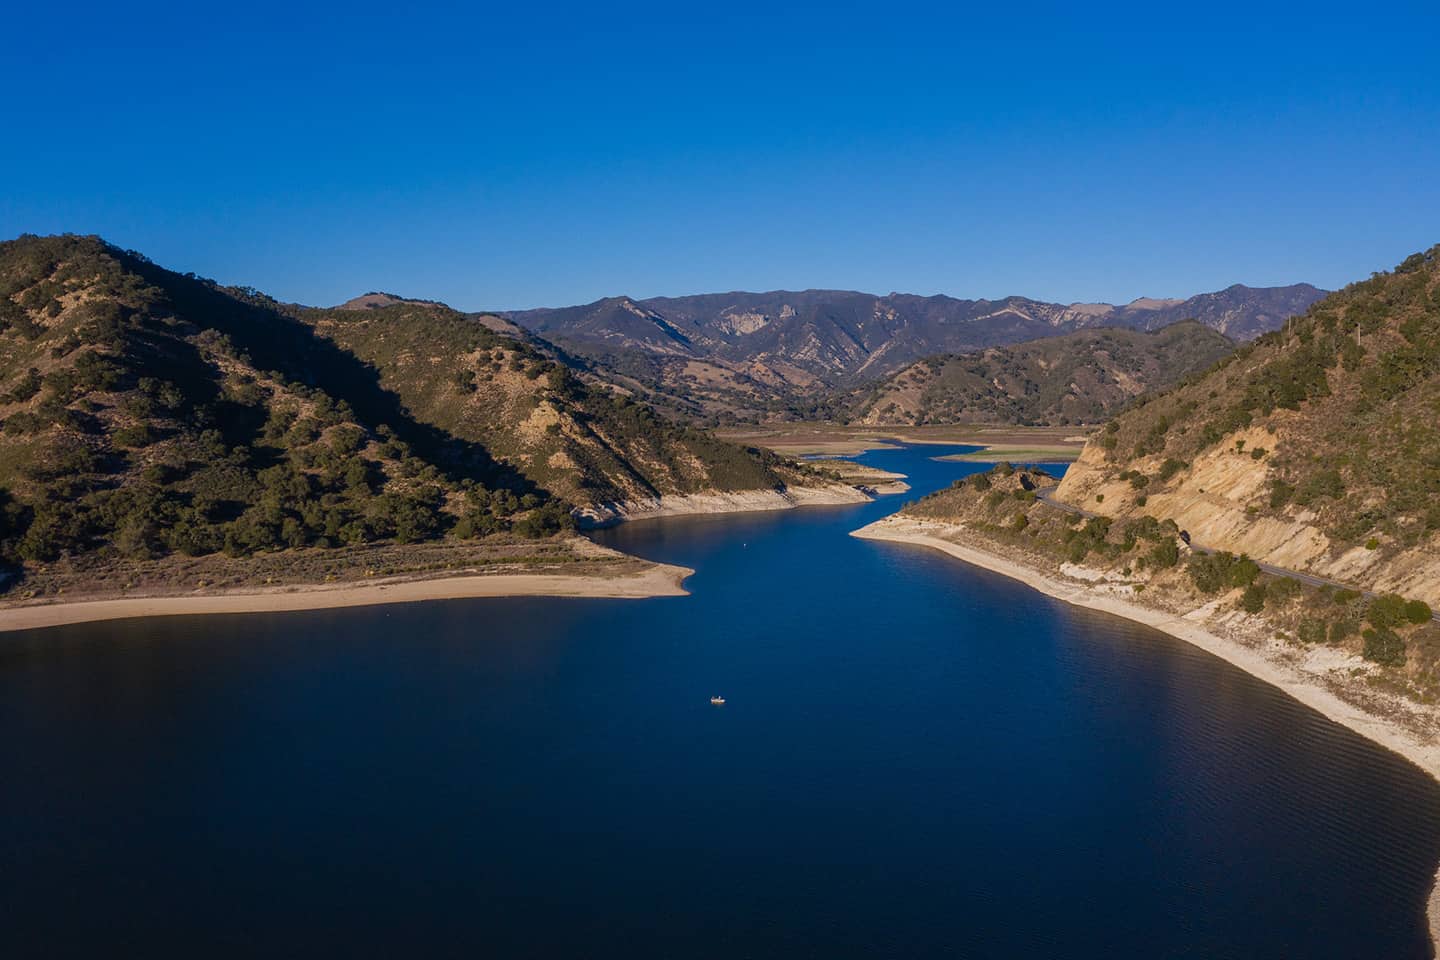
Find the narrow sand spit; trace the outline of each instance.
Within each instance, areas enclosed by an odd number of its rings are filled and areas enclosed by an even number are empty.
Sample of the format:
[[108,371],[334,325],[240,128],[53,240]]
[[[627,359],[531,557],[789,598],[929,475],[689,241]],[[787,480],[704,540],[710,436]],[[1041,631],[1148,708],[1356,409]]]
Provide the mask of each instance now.
[[[943,538],[939,534],[959,528],[890,516],[852,532],[853,537],[913,544],[936,549],[960,560],[1019,581],[1043,593],[1072,604],[1109,613],[1158,629],[1204,650],[1277,687],[1305,705],[1414,763],[1432,778],[1440,782],[1440,744],[1421,738],[1405,727],[1344,700],[1310,676],[1289,665],[1272,661],[1253,649],[1210,632],[1200,623],[1099,592],[1082,584],[1067,583],[1000,556]],[[1440,951],[1440,872],[1429,896],[1427,913],[1432,941]]]
[[310,586],[203,595],[118,599],[24,606],[0,611],[0,632],[113,619],[177,615],[279,612],[448,599],[526,596],[617,598],[642,598],[688,595],[681,582],[694,572],[688,568],[655,563],[636,574],[614,577],[574,575],[527,574],[472,575],[432,579]]

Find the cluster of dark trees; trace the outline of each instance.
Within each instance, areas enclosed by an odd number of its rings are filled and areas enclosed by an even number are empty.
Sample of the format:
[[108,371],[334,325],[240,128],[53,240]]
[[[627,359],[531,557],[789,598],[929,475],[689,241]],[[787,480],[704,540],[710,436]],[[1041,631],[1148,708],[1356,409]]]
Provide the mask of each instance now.
[[[308,354],[300,347],[313,342],[232,298],[206,295],[204,283],[189,278],[181,291],[158,289],[136,272],[156,269],[89,238],[24,238],[0,247],[0,355],[11,358],[10,368],[0,367],[0,439],[6,458],[0,466],[0,557],[12,564],[99,552],[138,558],[223,552],[236,556],[295,547],[333,547],[378,542],[412,543],[444,536],[477,537],[506,532],[528,537],[546,536],[570,527],[569,509],[530,484],[506,484],[490,462],[479,466],[435,444],[416,447],[431,436],[411,423],[410,437],[400,437],[376,415],[407,419],[372,386],[373,377],[346,370],[318,349]],[[316,372],[331,385],[352,386],[368,418],[312,380]],[[47,306],[79,288],[86,292],[80,305],[52,313]],[[257,328],[260,321],[276,324],[272,332]],[[194,301],[180,311],[181,292]],[[238,347],[231,334],[248,338]],[[185,317],[215,321],[205,326]]]

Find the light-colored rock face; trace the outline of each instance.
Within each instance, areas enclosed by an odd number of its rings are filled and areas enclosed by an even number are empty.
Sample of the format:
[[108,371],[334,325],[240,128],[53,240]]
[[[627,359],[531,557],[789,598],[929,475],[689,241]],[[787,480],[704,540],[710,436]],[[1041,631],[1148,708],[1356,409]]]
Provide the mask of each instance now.
[[715,325],[725,332],[734,335],[744,335],[753,333],[765,327],[770,323],[770,319],[765,314],[757,312],[743,312],[729,311],[720,315]]
[[619,303],[621,307],[628,312],[636,316],[649,320],[658,319],[658,315],[647,309],[641,307],[632,301],[627,299]]
[[788,487],[782,490],[755,490],[640,498],[623,502],[591,505],[576,511],[575,516],[580,526],[589,528],[606,526],[625,521],[666,516],[772,511],[810,505],[836,505],[867,502],[873,497],[853,487],[843,484],[828,484],[814,487]]
[[1068,306],[1067,311],[1070,316],[1078,318],[1085,318],[1104,317],[1114,312],[1115,308],[1112,304],[1104,303],[1073,303]]
[[[1108,461],[1099,443],[1088,443],[1079,459],[1069,468],[1055,495],[1058,500],[1097,514],[1119,518],[1144,514],[1173,521],[1199,545],[1248,555],[1263,563],[1323,577],[1378,592],[1395,592],[1440,607],[1440,552],[1428,543],[1381,560],[1381,554],[1362,546],[1341,550],[1314,523],[1314,514],[1290,506],[1282,517],[1262,512],[1269,495],[1271,472],[1268,456],[1256,461],[1249,451],[1275,448],[1276,436],[1261,425],[1237,432],[1197,457],[1193,464],[1162,485],[1153,482],[1141,492],[1118,476],[1123,468]],[[1131,461],[1127,467],[1155,476],[1160,466],[1160,457]],[[1143,507],[1136,502],[1142,494],[1146,497]]]

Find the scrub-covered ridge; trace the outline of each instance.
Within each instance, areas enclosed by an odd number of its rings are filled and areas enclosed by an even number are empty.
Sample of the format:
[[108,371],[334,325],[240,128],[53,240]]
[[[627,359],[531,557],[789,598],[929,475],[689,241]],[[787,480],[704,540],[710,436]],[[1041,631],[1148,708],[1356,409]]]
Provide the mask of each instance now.
[[[107,589],[125,584],[127,563],[212,556],[241,560],[288,551],[333,551],[445,541],[502,546],[566,534],[580,511],[617,501],[720,491],[784,491],[790,483],[824,479],[797,464],[677,426],[595,379],[582,380],[549,344],[504,332],[436,303],[380,299],[356,309],[312,309],[280,303],[260,293],[170,271],[94,237],[26,237],[0,244],[0,544],[7,588],[25,595],[88,585],[86,571],[104,574]],[[339,552],[330,577],[352,575],[364,561]]]

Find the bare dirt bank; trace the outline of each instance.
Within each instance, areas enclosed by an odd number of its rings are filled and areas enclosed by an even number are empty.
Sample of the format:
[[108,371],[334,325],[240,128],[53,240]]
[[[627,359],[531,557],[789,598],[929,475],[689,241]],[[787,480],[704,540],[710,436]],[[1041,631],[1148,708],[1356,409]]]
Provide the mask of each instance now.
[[815,505],[838,505],[869,502],[871,496],[842,482],[823,486],[806,487],[794,486],[778,490],[755,490],[684,495],[666,495],[654,498],[603,504],[585,508],[576,515],[581,528],[597,528],[634,520],[659,517],[768,511]]
[[[963,561],[1019,581],[1043,593],[1072,604],[1109,613],[1158,629],[1204,650],[1273,685],[1323,715],[1411,761],[1435,780],[1440,781],[1440,741],[1433,735],[1434,714],[1387,699],[1381,709],[1370,709],[1345,695],[1325,676],[1304,669],[1293,660],[1282,656],[1280,648],[1251,645],[1225,635],[1223,627],[1205,622],[1215,611],[1204,608],[1183,615],[1147,606],[1108,592],[1106,584],[1082,580],[1063,580],[992,552],[956,540],[964,538],[963,526],[890,516],[852,532],[855,537],[919,545],[935,549]],[[1440,946],[1440,874],[1429,898],[1427,913],[1432,942]]]
[[540,573],[484,574],[426,579],[378,581],[286,587],[246,591],[37,604],[0,610],[0,632],[115,619],[177,615],[281,612],[447,599],[523,596],[638,598],[688,595],[681,583],[694,571],[677,565],[651,564],[637,572],[614,576]]

